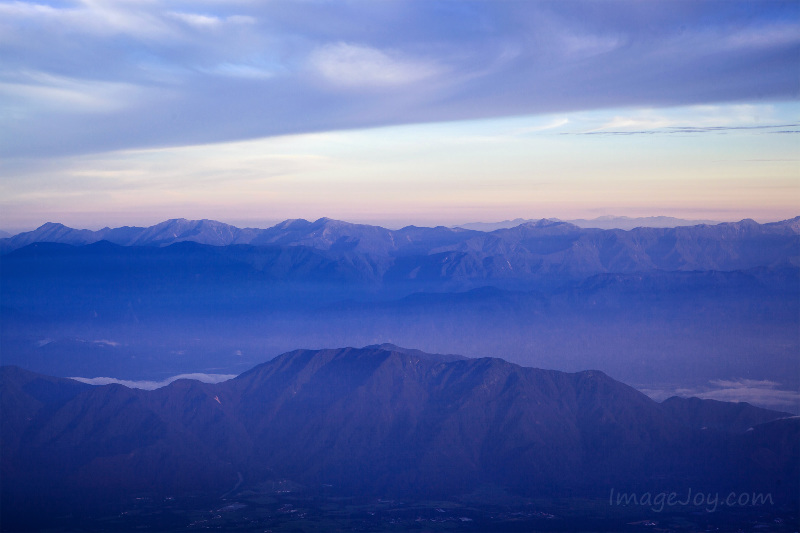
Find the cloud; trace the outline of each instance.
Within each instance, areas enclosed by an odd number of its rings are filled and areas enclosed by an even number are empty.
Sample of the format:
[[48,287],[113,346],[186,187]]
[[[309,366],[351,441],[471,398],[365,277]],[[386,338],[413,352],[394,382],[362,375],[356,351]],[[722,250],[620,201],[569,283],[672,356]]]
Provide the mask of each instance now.
[[210,68],[204,68],[200,71],[217,75],[254,79],[264,79],[269,78],[275,75],[272,71],[257,66],[244,64],[223,63]]
[[746,49],[780,47],[796,47],[800,42],[800,34],[796,23],[779,22],[758,27],[759,28],[747,28],[741,31],[733,33],[724,39],[722,43],[725,46],[736,49]]
[[232,15],[224,17],[194,13],[178,12],[170,12],[167,15],[190,26],[201,29],[211,29],[216,28],[223,24],[257,24],[257,19],[251,16],[243,15]]
[[516,129],[509,133],[512,135],[524,135],[530,133],[540,132],[560,128],[570,123],[570,119],[566,117],[560,117],[562,118],[557,118],[546,124],[542,125]]
[[87,384],[99,386],[111,384],[119,384],[127,387],[148,390],[154,390],[168,385],[176,380],[185,379],[194,380],[206,383],[218,383],[232,379],[237,375],[224,374],[188,373],[174,376],[162,381],[138,381],[124,380],[107,377],[99,377],[93,378],[75,377],[69,378]]
[[623,43],[621,38],[614,36],[567,34],[561,37],[561,46],[565,55],[572,58],[589,58],[610,52],[620,47]]
[[[191,7],[164,0],[80,0],[68,3],[0,2],[0,91],[0,156],[37,158],[143,148],[203,144],[300,133],[532,114],[564,114],[581,110],[641,107],[656,108],[730,102],[793,100],[797,94],[796,58],[800,32],[797,2],[759,4],[758,10],[741,8],[751,3],[597,2],[451,2],[447,1],[329,2],[202,2]],[[621,116],[617,124],[634,131],[637,124]]]
[[14,78],[0,82],[0,94],[5,98],[5,105],[10,107],[19,106],[27,109],[27,113],[46,114],[56,113],[61,114],[106,114],[122,110],[144,96],[145,88],[122,82],[90,81],[34,71],[19,72]]
[[188,13],[172,12],[174,13],[169,13],[169,15],[189,25],[197,27],[213,27],[219,25],[222,20],[218,17],[192,13]]
[[98,340],[90,341],[94,344],[101,346],[117,347],[121,345],[120,344],[119,342],[109,340],[101,339],[102,340]]
[[741,379],[729,380],[720,379],[716,380],[710,380],[709,382],[712,386],[725,388],[728,389],[748,389],[752,388],[767,389],[776,389],[780,387],[780,383],[769,380],[756,380],[740,378]]
[[693,397],[729,402],[745,402],[762,407],[800,412],[800,391],[784,389],[781,383],[769,380],[756,380],[740,378],[736,379],[724,379],[712,380],[705,386],[690,388],[664,388],[656,389],[644,388],[640,390],[655,400],[660,401],[672,396]]
[[315,50],[310,57],[311,66],[328,81],[338,86],[354,88],[400,86],[418,82],[434,77],[441,72],[441,68],[426,61],[407,57],[393,52],[387,52],[371,47],[340,42],[323,46]]
[[56,32],[51,38],[60,33],[105,36],[123,34],[145,39],[162,39],[170,36],[172,32],[170,27],[153,7],[158,4],[130,1],[82,0],[69,7],[61,7],[22,1],[0,3],[0,17],[5,18],[5,25],[13,28],[15,24],[24,24],[32,26],[45,27]]
[[779,383],[767,380],[759,380],[740,379],[736,380],[713,380],[708,383],[714,388],[710,390],[698,392],[697,397],[722,401],[746,402],[756,405],[768,405],[774,407],[782,407],[795,410],[800,406],[800,391],[782,390]]
[[[565,131],[565,134],[592,135],[653,135],[686,134],[719,133],[726,133],[747,130],[760,130],[764,133],[779,133],[783,134],[800,133],[798,130],[787,130],[783,128],[798,128],[800,124],[773,124],[757,126],[667,126],[664,123],[660,124],[656,122],[646,123],[635,121],[615,123],[619,127],[628,127],[632,129],[604,129],[573,133]],[[637,129],[633,126],[640,128],[647,129]]]
[[[597,125],[577,131],[565,132],[567,134],[592,135],[610,135],[724,133],[743,130],[761,130],[768,132],[785,128],[798,127],[796,123],[777,122],[783,118],[777,114],[773,105],[766,104],[754,105],[734,104],[730,105],[699,105],[676,109],[664,108],[660,109],[646,108],[627,110],[627,114],[617,114]],[[583,123],[588,124],[592,122],[591,118]]]

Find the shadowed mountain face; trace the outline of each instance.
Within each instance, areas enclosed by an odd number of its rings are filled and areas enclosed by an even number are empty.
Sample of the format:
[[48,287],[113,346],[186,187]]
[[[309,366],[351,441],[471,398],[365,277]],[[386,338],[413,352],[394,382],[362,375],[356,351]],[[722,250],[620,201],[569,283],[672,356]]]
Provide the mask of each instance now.
[[568,494],[601,497],[610,490],[660,490],[702,486],[706,490],[740,490],[768,492],[781,501],[797,496],[800,418],[745,405],[674,398],[661,404],[598,371],[567,373],[522,367],[498,359],[432,355],[385,345],[360,349],[300,350],[284,354],[227,382],[211,385],[182,379],[155,391],[132,390],[118,385],[94,387],[69,380],[50,378],[9,366],[1,369],[3,520],[14,520],[15,509],[30,510],[55,498],[70,501],[76,494],[89,499],[136,494],[223,493],[262,486],[267,481],[288,480],[312,490],[325,485],[338,494],[440,496],[466,494],[488,484],[524,494],[551,496]]

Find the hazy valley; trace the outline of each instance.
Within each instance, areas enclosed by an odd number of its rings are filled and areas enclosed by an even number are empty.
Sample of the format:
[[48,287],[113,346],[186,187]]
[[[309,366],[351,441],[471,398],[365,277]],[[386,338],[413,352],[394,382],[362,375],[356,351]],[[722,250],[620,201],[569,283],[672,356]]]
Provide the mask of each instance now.
[[772,408],[799,412],[798,331],[800,296],[798,219],[763,225],[751,221],[705,226],[619,230],[583,229],[567,223],[543,221],[487,232],[439,227],[392,230],[323,219],[315,222],[288,221],[265,230],[241,229],[211,221],[169,221],[150,228],[122,228],[90,232],[48,224],[31,233],[3,239],[2,321],[5,363],[65,377],[161,381],[179,373],[238,374],[267,359],[291,349],[370,345],[388,342],[433,352],[458,353],[471,357],[496,356],[526,366],[571,371],[597,369],[662,399],[677,393],[749,401]]

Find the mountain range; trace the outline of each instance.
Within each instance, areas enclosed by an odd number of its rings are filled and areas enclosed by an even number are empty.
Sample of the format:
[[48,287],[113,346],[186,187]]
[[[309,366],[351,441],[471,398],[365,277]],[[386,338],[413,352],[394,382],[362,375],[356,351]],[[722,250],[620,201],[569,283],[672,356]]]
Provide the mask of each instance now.
[[0,249],[5,253],[36,243],[59,243],[80,246],[104,241],[121,246],[161,247],[183,242],[220,246],[240,245],[282,247],[292,246],[333,253],[337,261],[357,255],[366,259],[360,270],[370,276],[390,280],[519,280],[541,275],[585,276],[602,272],[634,272],[656,270],[734,270],[765,266],[800,266],[800,217],[780,222],[759,224],[749,219],[734,223],[671,228],[636,228],[629,231],[617,230],[582,229],[572,224],[545,219],[489,232],[440,227],[428,228],[409,226],[399,230],[342,222],[324,218],[316,221],[288,220],[268,229],[238,228],[214,221],[170,220],[148,228],[126,227],[94,231],[73,229],[49,222],[36,230],[0,240]]
[[212,385],[183,379],[153,391],[134,390],[118,385],[93,386],[66,379],[49,377],[6,365],[0,369],[3,528],[20,525],[33,530],[67,508],[89,502],[96,508],[107,498],[156,495],[268,493],[278,487],[377,497],[450,497],[493,485],[524,495],[606,498],[609,490],[683,490],[689,488],[770,493],[778,503],[796,502],[800,472],[800,418],[743,404],[676,398],[659,403],[598,371],[570,373],[523,367],[495,358],[470,359],[454,355],[432,355],[385,344],[358,349],[296,350],[259,365],[229,381]]
[[[311,223],[301,219],[286,220],[267,230],[252,228],[239,228],[221,222],[210,220],[193,221],[184,219],[172,219],[150,227],[127,227],[111,228],[107,227],[97,231],[72,229],[61,224],[49,222],[32,231],[24,232],[13,235],[0,229],[0,239],[21,236],[8,244],[13,247],[34,242],[63,242],[73,244],[85,244],[105,239],[115,243],[129,245],[156,244],[160,245],[183,240],[191,240],[208,244],[222,245],[238,243],[252,243],[253,239],[269,234],[269,230],[279,231],[293,225],[298,229]],[[638,227],[653,227],[666,228],[682,226],[715,225],[721,222],[709,220],[689,220],[663,216],[639,217],[638,218],[609,216],[604,216],[593,219],[578,219],[562,221],[556,218],[542,219],[554,222],[566,222],[582,228],[615,229],[629,230]],[[517,219],[493,223],[476,222],[453,226],[453,229],[466,229],[486,232],[539,222],[541,219]],[[317,223],[331,220],[322,218]],[[363,228],[367,225],[355,225]]]
[[53,375],[161,381],[183,373],[239,374],[258,362],[300,346],[311,348],[393,342],[430,351],[454,350],[472,357],[501,354],[514,363],[572,371],[595,367],[664,398],[682,389],[713,396],[716,383],[750,383],[724,393],[768,407],[800,413],[800,373],[796,356],[800,346],[800,218],[764,225],[752,221],[687,227],[622,230],[583,229],[567,223],[544,220],[489,232],[439,227],[392,230],[324,219],[287,221],[266,230],[240,229],[209,221],[168,221],[151,228],[120,228],[91,232],[53,224],[3,241],[0,314],[2,362]]
[[[663,216],[636,217],[616,216],[606,215],[592,219],[571,219],[563,221],[584,228],[611,229],[629,230],[639,227],[671,228],[681,226],[710,225],[716,225],[721,222],[707,219],[693,220],[681,219],[673,217]],[[462,224],[456,226],[461,228],[482,231],[493,231],[498,229],[509,228],[536,221],[536,219],[528,219],[519,218],[492,223],[478,222]],[[552,221],[562,221],[556,218],[548,218]]]
[[[168,220],[150,227],[132,227],[104,228],[96,231],[70,228],[62,224],[49,222],[35,230],[0,239],[3,252],[37,242],[55,242],[77,245],[89,244],[103,240],[125,246],[164,246],[178,242],[188,241],[219,246],[238,244],[267,245],[304,245],[320,249],[348,250],[355,249],[372,252],[401,252],[425,250],[429,252],[437,248],[455,245],[489,233],[502,240],[514,235],[506,231],[517,227],[516,234],[531,228],[538,228],[538,233],[545,235],[596,235],[600,229],[552,219],[507,221],[508,225],[490,230],[438,227],[432,228],[408,226],[398,230],[321,218],[313,222],[301,219],[287,220],[267,229],[240,228],[216,221],[176,219]],[[637,236],[648,229],[668,230],[655,233],[661,238],[678,237],[692,232],[712,236],[732,231],[754,236],[758,233],[776,234],[799,233],[800,217],[780,222],[760,224],[748,219],[733,223],[712,224],[702,223],[675,227],[665,225],[668,217],[648,217],[634,220],[644,224],[628,229],[606,228],[617,236],[633,230]],[[582,229],[595,231],[578,232]],[[576,220],[582,224],[587,221]]]

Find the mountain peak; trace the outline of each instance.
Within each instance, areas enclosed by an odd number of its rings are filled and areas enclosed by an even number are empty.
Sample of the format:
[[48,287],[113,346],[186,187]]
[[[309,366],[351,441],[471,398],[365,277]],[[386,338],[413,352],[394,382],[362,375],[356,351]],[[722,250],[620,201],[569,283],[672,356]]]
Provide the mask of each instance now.
[[538,220],[532,220],[524,222],[521,226],[530,227],[534,227],[539,228],[544,227],[564,225],[573,225],[566,222],[555,219],[542,218]]
[[65,228],[67,227],[63,224],[54,222],[46,222],[39,227],[35,230],[33,231],[45,230],[58,229]]
[[380,344],[377,344],[365,346],[363,350],[378,350],[399,353],[439,362],[442,362],[469,359],[463,356],[454,354],[437,354],[429,353],[416,349],[405,348],[391,343],[384,343]]
[[[363,347],[288,352],[232,380],[208,386],[184,380],[154,391],[136,391],[117,385],[98,386],[3,369],[2,413],[21,413],[4,426],[4,446],[3,479],[15,490],[31,478],[49,482],[36,487],[81,487],[83,480],[105,478],[127,492],[196,493],[199,489],[217,495],[233,486],[248,490],[280,478],[311,487],[328,486],[349,495],[462,495],[489,483],[535,496],[577,491],[614,482],[625,486],[644,477],[679,482],[701,465],[699,482],[712,486],[725,483],[732,464],[740,477],[763,474],[765,466],[748,459],[751,449],[740,454],[739,440],[707,440],[707,453],[698,455],[692,443],[702,436],[698,424],[715,425],[730,435],[732,429],[782,417],[782,413],[739,407],[731,403],[657,402],[595,370],[574,374],[523,367],[495,358],[437,361],[435,356],[386,344]],[[756,428],[771,456],[770,475],[796,469],[797,457]],[[198,465],[213,476],[196,477]]]
[[296,219],[288,219],[281,222],[272,227],[271,229],[290,230],[304,229],[312,224],[311,222],[305,219],[300,218]]

